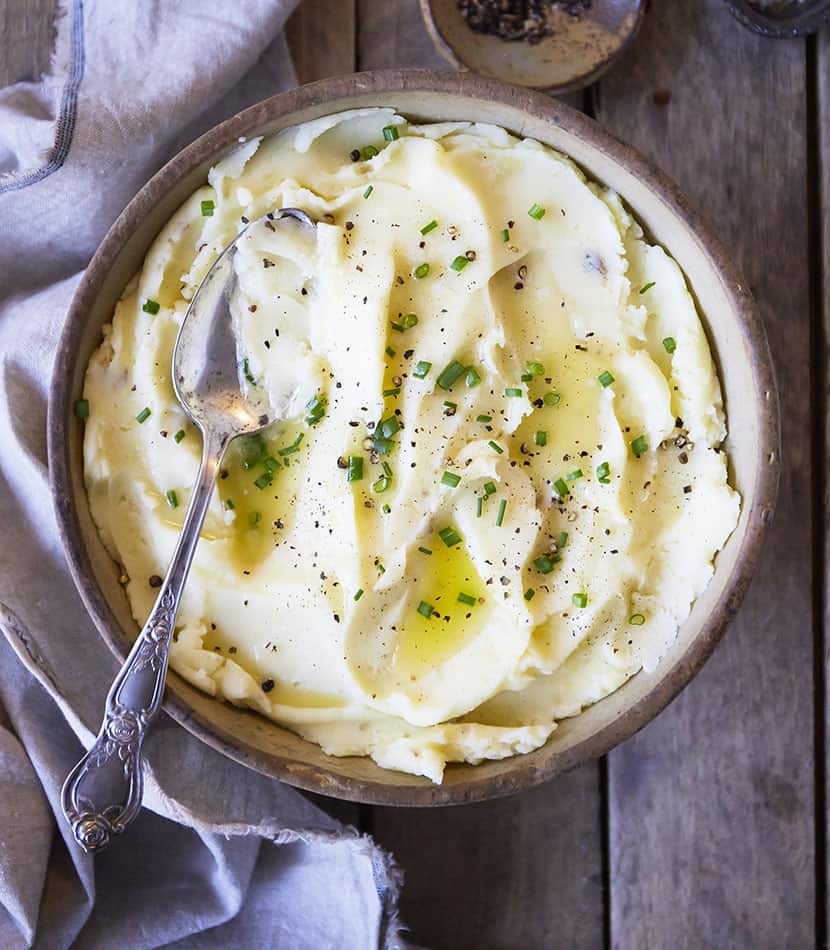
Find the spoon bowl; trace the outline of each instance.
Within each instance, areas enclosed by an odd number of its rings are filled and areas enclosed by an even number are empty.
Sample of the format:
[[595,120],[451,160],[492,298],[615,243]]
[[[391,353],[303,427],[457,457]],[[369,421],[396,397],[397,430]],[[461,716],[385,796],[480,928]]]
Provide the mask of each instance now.
[[237,288],[237,266],[239,249],[244,243],[254,241],[262,228],[275,228],[274,222],[282,222],[282,226],[301,228],[313,233],[316,224],[303,210],[289,208],[271,212],[252,222],[220,254],[197,289],[178,334],[173,355],[173,386],[178,401],[201,431],[226,432],[229,439],[242,434],[253,434],[277,419],[283,406],[273,405],[269,390],[248,382],[245,372],[246,358],[232,318],[232,305]]

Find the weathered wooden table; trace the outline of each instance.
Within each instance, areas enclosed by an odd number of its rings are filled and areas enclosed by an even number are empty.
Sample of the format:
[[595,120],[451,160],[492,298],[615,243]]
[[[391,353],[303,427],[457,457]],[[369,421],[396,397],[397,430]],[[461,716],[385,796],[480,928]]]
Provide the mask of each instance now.
[[[403,810],[337,805],[336,811],[393,850],[407,875],[402,910],[417,942],[438,950],[514,948],[802,948],[827,945],[825,652],[827,532],[827,343],[830,308],[830,34],[806,40],[764,40],[734,22],[722,0],[654,0],[636,44],[600,84],[568,100],[647,155],[677,181],[732,249],[760,303],[777,366],[784,431],[783,475],[778,509],[759,574],[736,622],[700,675],[654,723],[609,755],[532,792],[492,803],[440,810]],[[289,37],[300,81],[363,69],[403,66],[444,67],[422,25],[417,0],[305,0],[290,22]],[[52,0],[0,0],[0,85],[48,66]]]

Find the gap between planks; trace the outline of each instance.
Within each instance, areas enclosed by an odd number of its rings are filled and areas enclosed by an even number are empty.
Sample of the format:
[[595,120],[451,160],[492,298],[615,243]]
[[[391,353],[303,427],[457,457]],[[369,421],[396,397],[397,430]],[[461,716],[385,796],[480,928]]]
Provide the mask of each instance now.
[[817,715],[816,742],[817,853],[816,876],[818,895],[816,906],[816,943],[818,947],[827,947],[830,915],[828,887],[828,802],[830,798],[830,777],[826,766],[830,728],[828,721],[827,686],[828,682],[827,653],[830,634],[830,592],[827,581],[827,571],[830,564],[830,532],[827,527],[830,508],[830,483],[828,479],[828,460],[830,456],[830,383],[828,379],[830,334],[830,38],[825,30],[809,41],[812,92],[813,122],[812,162],[813,186],[810,194],[811,232],[814,245],[813,318],[812,350],[814,359],[812,381],[814,432],[814,468],[813,497],[816,539],[813,554],[815,585],[816,637],[815,642],[817,705],[823,702],[823,715]]

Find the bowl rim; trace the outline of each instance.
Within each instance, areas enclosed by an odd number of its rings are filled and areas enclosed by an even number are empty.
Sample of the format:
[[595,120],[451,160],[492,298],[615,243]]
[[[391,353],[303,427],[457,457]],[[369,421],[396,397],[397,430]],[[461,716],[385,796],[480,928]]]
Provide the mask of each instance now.
[[733,302],[733,311],[751,355],[758,390],[769,394],[766,411],[759,412],[758,455],[771,463],[759,466],[754,497],[736,559],[719,599],[673,668],[644,695],[595,732],[537,764],[515,755],[516,767],[506,774],[476,777],[476,767],[471,765],[469,779],[449,785],[396,785],[343,775],[327,768],[259,749],[204,717],[168,688],[162,708],[200,740],[238,762],[295,787],[345,800],[378,805],[421,806],[458,804],[485,800],[532,788],[571,768],[602,755],[646,725],[675,698],[703,666],[734,616],[750,584],[777,495],[780,421],[773,367],[764,327],[751,296],[723,246],[671,180],[634,149],[619,142],[591,118],[539,92],[468,73],[449,74],[428,70],[395,69],[336,76],[292,89],[259,102],[210,129],[161,167],[128,203],[101,241],[72,297],[56,353],[48,401],[47,436],[50,480],[58,530],[73,581],[98,631],[120,663],[126,657],[124,632],[98,583],[84,543],[79,514],[74,502],[69,427],[72,423],[72,377],[88,311],[102,289],[112,262],[118,257],[148,206],[154,206],[181,178],[237,140],[273,120],[312,107],[332,103],[332,115],[343,98],[358,95],[394,97],[395,93],[425,92],[485,100],[523,111],[535,119],[554,124],[602,153],[645,184],[698,239]]

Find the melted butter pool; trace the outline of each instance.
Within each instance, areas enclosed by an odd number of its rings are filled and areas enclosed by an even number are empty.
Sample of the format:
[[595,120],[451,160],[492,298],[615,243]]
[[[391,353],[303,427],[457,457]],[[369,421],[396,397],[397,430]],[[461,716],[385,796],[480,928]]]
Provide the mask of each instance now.
[[[418,559],[412,565],[412,591],[405,610],[403,622],[398,631],[398,645],[392,668],[399,675],[421,675],[430,668],[439,666],[469,643],[481,629],[489,611],[488,601],[498,594],[494,587],[485,585],[462,543],[449,549],[436,534],[428,545],[433,553],[426,555],[416,550],[413,557]],[[417,611],[422,602],[432,606],[434,612],[428,618]],[[475,597],[476,604],[468,605],[458,601],[459,592]]]

